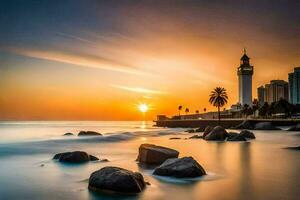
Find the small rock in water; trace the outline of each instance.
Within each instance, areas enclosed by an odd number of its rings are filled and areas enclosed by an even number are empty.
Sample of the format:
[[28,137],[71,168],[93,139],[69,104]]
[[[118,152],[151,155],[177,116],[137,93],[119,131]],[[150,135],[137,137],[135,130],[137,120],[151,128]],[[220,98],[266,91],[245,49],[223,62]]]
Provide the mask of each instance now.
[[94,172],[90,175],[88,188],[93,191],[100,192],[113,192],[127,194],[135,194],[141,192],[146,186],[146,184],[143,177],[141,173],[130,171],[122,168],[116,167],[105,167],[95,172]]
[[210,133],[213,129],[213,127],[209,126],[207,126],[204,131],[203,136],[203,138]]
[[202,132],[206,129],[204,127],[200,127],[196,129],[195,128],[195,132]]
[[239,135],[245,137],[243,138],[255,139],[256,138],[253,132],[246,130],[242,130]]
[[184,132],[193,133],[196,131],[193,129],[188,129],[190,130],[187,130]]
[[180,178],[190,178],[202,176],[206,174],[206,173],[202,166],[195,160],[191,157],[185,157],[181,158],[172,158],[167,160],[162,164],[156,168],[155,169],[153,173],[155,175],[166,176],[170,176]]
[[73,136],[74,134],[69,132],[67,133],[66,133],[62,136]]
[[102,136],[102,134],[94,131],[80,131],[78,134],[78,136]]
[[109,162],[109,160],[107,159],[101,159],[100,162]]
[[42,164],[41,163],[40,167],[44,167],[46,165]]
[[203,136],[199,135],[194,135],[190,137],[188,138],[190,139],[203,139]]
[[92,155],[89,155],[90,162],[91,161],[98,161],[100,159]]
[[227,141],[246,141],[246,138],[242,135],[239,134],[235,132],[229,132],[228,135]]
[[173,140],[177,140],[182,138],[176,137],[172,137],[168,139]]
[[300,146],[294,146],[290,147],[286,147],[286,149],[295,150],[300,150]]
[[56,154],[53,158],[54,159],[58,159],[59,161],[59,162],[76,163],[81,163],[90,161],[99,160],[97,157],[90,155],[89,155],[85,152],[79,151],[75,151],[73,152],[68,152]]
[[217,127],[213,128],[213,130],[209,132],[209,135],[208,133],[205,137],[204,136],[205,140],[209,140],[224,141],[228,135],[227,131],[222,127],[220,126],[215,126]]
[[139,162],[147,164],[160,164],[162,163],[169,158],[177,158],[179,154],[179,152],[173,149],[160,146],[158,146],[151,144],[141,144],[139,148],[139,153],[137,159]]

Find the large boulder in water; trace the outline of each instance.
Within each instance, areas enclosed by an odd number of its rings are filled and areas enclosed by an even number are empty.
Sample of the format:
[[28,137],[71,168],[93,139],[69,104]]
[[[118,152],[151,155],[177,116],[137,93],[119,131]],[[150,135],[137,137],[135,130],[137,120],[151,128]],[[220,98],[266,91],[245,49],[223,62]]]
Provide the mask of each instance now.
[[203,134],[203,138],[210,133],[213,129],[214,128],[210,126],[206,126],[206,127]]
[[139,148],[139,154],[137,158],[137,161],[147,164],[160,164],[164,162],[166,160],[170,158],[177,158],[179,154],[179,152],[173,149],[168,148],[151,144],[141,144]]
[[167,160],[162,164],[156,168],[155,169],[153,173],[155,175],[166,176],[170,176],[180,178],[185,178],[197,177],[205,175],[206,173],[202,166],[195,160],[191,157],[185,157],[181,158],[172,158]]
[[78,134],[78,136],[102,136],[102,134],[94,131],[80,131]]
[[97,157],[90,155],[85,152],[81,151],[76,151],[72,152],[68,152],[56,154],[53,158],[53,159],[57,159],[60,161],[58,162],[75,163],[81,163],[91,161],[100,160]]
[[211,140],[224,141],[228,135],[227,131],[222,127],[221,126],[217,126],[207,135],[206,135],[204,139],[207,140]]
[[141,192],[144,188],[145,188],[146,184],[142,175],[143,174],[141,174],[137,172],[133,172],[122,168],[116,167],[106,167],[94,172],[90,175],[88,188],[93,191],[100,192],[112,192],[129,194],[133,194]]
[[300,124],[296,124],[298,125],[293,126],[286,130],[289,131],[300,131]]
[[243,138],[255,139],[256,138],[253,132],[246,130],[242,130],[239,135],[245,137]]
[[254,129],[257,130],[282,130],[276,127],[270,122],[260,122],[256,124],[255,125]]
[[235,132],[229,132],[228,135],[227,141],[246,141],[246,138],[242,135],[239,134]]
[[233,129],[246,129],[253,130],[254,129],[254,125],[251,121],[247,120],[245,120],[240,124],[238,125],[233,127]]

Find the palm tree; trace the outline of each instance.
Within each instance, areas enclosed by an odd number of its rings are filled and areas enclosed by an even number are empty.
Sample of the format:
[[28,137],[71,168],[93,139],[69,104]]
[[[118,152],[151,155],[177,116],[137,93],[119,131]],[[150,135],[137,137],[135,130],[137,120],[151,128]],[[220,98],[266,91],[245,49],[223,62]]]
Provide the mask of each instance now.
[[180,115],[180,113],[182,109],[182,105],[179,105],[178,107],[179,113],[179,117]]
[[220,108],[224,106],[227,102],[228,98],[227,93],[225,88],[220,87],[216,87],[213,91],[211,91],[209,102],[214,106],[218,108],[218,124],[220,124],[220,117],[221,119],[220,112]]
[[186,108],[185,110],[186,116],[189,112],[189,108]]

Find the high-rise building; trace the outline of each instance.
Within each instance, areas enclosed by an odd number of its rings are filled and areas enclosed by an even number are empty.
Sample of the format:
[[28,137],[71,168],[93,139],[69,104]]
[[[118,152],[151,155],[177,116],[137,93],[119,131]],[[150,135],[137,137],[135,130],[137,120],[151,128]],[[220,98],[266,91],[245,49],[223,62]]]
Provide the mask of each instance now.
[[265,85],[265,87],[262,86],[258,88],[258,98],[259,102],[267,102],[270,104],[274,102],[281,100],[279,99],[284,99],[288,100],[289,98],[289,92],[288,82],[287,82],[283,80],[273,80],[269,82],[271,83]]
[[237,73],[239,81],[239,103],[242,105],[249,104],[247,105],[252,105],[252,82],[253,70],[253,66],[250,65],[250,58],[247,56],[246,51],[244,48],[244,55],[241,57],[240,61],[240,65],[238,68]]
[[296,67],[295,69],[294,67],[294,72],[289,74],[288,81],[289,79],[289,97],[290,103],[295,104],[300,104],[300,67]]
[[264,86],[259,86],[261,87],[257,88],[257,92],[258,102],[261,107],[265,102],[265,90]]

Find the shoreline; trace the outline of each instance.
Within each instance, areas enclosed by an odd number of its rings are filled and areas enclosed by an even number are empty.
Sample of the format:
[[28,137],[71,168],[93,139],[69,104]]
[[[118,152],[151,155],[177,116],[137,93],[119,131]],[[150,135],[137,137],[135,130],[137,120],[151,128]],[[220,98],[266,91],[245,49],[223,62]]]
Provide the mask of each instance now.
[[[217,126],[218,124],[218,119],[187,119],[183,120],[154,120],[155,126],[159,127],[178,128],[193,128],[211,126]],[[240,124],[245,120],[249,121],[254,124],[262,122],[271,122],[275,126],[291,126],[300,123],[300,119],[221,119],[220,124],[222,126],[225,128],[231,128]]]

